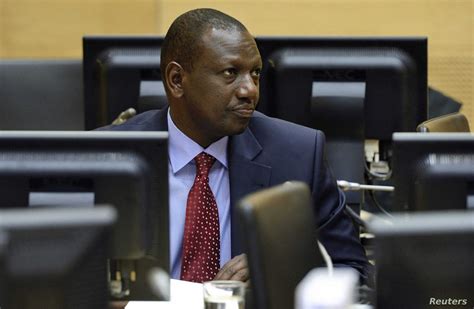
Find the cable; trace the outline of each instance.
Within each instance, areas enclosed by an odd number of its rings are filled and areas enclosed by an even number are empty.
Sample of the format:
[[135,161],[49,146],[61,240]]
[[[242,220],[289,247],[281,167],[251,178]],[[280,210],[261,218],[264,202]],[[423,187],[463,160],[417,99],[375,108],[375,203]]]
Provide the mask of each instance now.
[[390,169],[388,173],[386,174],[377,173],[370,170],[368,166],[366,161],[364,161],[364,168],[367,174],[368,174],[373,178],[381,180],[386,180],[390,179],[390,178],[392,174],[392,170]]
[[347,205],[346,204],[345,211],[356,223],[364,228],[366,228],[366,224],[364,220],[352,209]]
[[331,213],[332,215],[327,220],[327,221],[320,225],[319,226],[317,229],[318,231],[324,228],[328,225],[343,211],[344,211],[346,204],[346,197],[342,190],[339,189],[338,191],[339,197],[339,205],[337,209]]
[[368,193],[374,203],[374,204],[380,211],[386,215],[391,218],[393,217],[390,213],[383,208],[377,200],[375,196],[375,192],[373,191],[368,192]]
[[331,277],[333,276],[333,265],[331,257],[330,257],[322,243],[318,241],[318,246],[320,250],[322,256],[326,264],[328,271],[328,276]]
[[[366,173],[366,179],[367,183],[373,184],[373,179],[382,180],[380,181],[385,181],[390,179],[392,174],[392,170],[390,169],[388,173],[385,175],[378,173],[372,172],[368,167],[367,162],[365,162],[364,166]],[[382,213],[386,215],[391,218],[392,218],[392,216],[378,201],[375,196],[376,195],[374,191],[370,191],[372,192],[368,192],[368,193],[376,208]],[[394,186],[387,186],[385,187],[390,187],[393,188],[393,189],[391,190],[376,190],[379,191],[392,191],[394,190]],[[365,191],[364,194],[365,196]]]

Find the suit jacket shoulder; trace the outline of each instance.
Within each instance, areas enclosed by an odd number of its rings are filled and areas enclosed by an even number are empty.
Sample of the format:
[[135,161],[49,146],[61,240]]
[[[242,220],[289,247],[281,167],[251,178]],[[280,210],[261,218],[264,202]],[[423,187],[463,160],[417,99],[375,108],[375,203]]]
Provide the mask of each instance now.
[[143,113],[138,114],[125,122],[125,123],[118,125],[110,125],[95,129],[98,130],[123,131],[167,131],[167,108],[159,110],[153,110],[147,111]]

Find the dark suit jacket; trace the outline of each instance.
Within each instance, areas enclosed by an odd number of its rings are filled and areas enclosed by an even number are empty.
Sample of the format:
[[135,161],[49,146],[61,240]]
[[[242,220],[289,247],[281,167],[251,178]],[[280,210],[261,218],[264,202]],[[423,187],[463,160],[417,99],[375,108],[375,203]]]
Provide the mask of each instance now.
[[[230,137],[228,150],[231,203],[232,256],[242,253],[238,217],[235,206],[239,199],[248,194],[260,189],[280,184],[286,181],[297,180],[306,182],[311,187],[316,218],[319,228],[318,232],[319,238],[332,258],[334,264],[353,267],[359,271],[363,277],[367,279],[368,262],[363,248],[360,243],[356,230],[351,220],[344,212],[345,200],[343,193],[338,189],[336,183],[327,166],[324,156],[324,150],[325,138],[322,132],[278,119],[268,117],[256,111],[246,130],[241,134]],[[148,131],[167,131],[167,109],[150,111],[139,114],[121,125],[102,128],[107,130]]]

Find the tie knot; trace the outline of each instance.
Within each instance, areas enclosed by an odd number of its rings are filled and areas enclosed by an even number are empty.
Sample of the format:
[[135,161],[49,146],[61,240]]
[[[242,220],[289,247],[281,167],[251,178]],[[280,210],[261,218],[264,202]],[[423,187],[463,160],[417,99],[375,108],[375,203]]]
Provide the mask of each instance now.
[[196,156],[194,160],[195,160],[197,169],[197,175],[202,176],[208,176],[210,170],[216,159],[212,156],[206,153],[202,152],[200,154]]

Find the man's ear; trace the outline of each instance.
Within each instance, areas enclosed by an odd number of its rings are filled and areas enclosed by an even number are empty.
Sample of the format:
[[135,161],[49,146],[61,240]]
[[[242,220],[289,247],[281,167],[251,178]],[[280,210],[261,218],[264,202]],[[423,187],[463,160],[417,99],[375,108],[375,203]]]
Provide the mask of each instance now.
[[170,95],[176,98],[182,97],[183,93],[183,83],[182,85],[183,80],[184,70],[180,64],[176,62],[172,61],[166,66],[166,70],[165,74],[166,78],[166,87],[169,91]]

